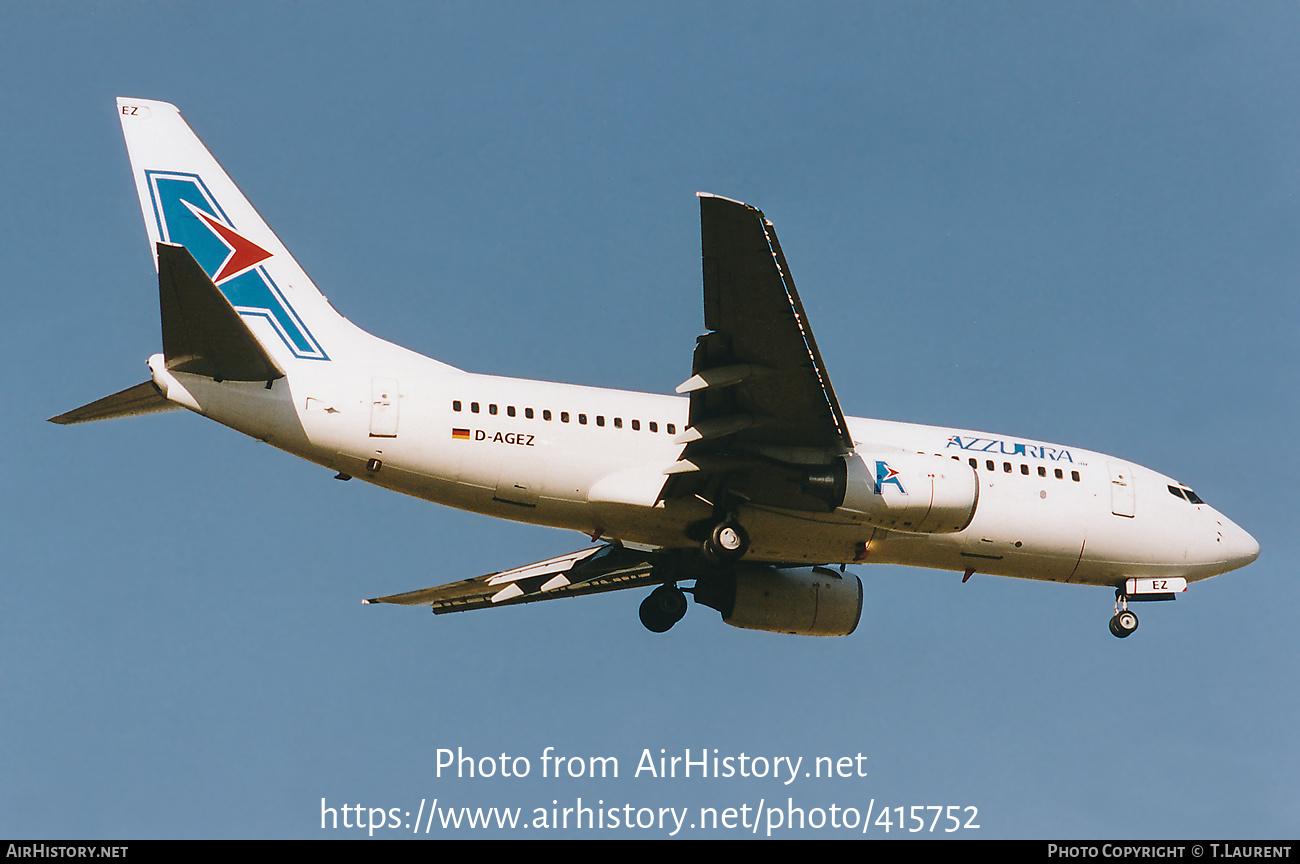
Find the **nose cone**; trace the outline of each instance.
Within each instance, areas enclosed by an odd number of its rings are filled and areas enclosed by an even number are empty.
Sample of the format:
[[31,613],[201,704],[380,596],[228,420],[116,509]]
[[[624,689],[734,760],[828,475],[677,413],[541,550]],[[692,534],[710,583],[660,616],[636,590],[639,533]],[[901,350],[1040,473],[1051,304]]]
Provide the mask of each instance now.
[[1233,570],[1247,565],[1259,558],[1260,546],[1253,536],[1226,518],[1220,516],[1222,540],[1228,570]]

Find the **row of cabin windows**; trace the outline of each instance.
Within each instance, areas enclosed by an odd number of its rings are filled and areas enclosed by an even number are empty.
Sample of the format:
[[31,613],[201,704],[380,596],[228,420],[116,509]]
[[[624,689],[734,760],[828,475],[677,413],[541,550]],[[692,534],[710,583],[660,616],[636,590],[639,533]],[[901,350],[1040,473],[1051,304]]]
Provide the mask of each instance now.
[[[1028,476],[1030,473],[1030,466],[1022,462],[1019,466],[1020,474]],[[1002,462],[1003,473],[1013,473],[1013,464],[1009,462]],[[1046,467],[1041,465],[1036,467],[1038,476],[1044,478],[1048,476]],[[996,464],[994,460],[986,460],[985,465],[987,471],[996,471]],[[1064,479],[1063,468],[1054,468],[1054,475],[1055,479]],[[1080,481],[1080,473],[1076,470],[1071,470],[1070,477],[1075,483]],[[979,466],[977,459],[972,457],[969,461],[970,466],[978,470]]]
[[[630,428],[634,431],[640,431],[642,427],[642,420],[633,418],[630,422]],[[535,419],[535,410],[530,407],[524,407],[523,412],[524,419]],[[553,421],[553,412],[549,409],[542,409],[541,415],[543,421]],[[500,412],[496,403],[488,403],[487,410],[488,415],[496,415]],[[595,415],[595,426],[606,427],[606,417],[602,415]],[[655,421],[648,421],[646,426],[650,432],[659,432],[659,423]],[[588,425],[588,414],[579,413],[576,420],[579,425]],[[560,423],[570,423],[570,412],[560,411],[559,416]],[[479,402],[471,402],[469,406],[470,413],[481,413],[481,406]],[[611,422],[614,428],[624,428],[624,420],[620,417],[614,417]],[[506,409],[506,417],[517,417],[517,408],[510,404]],[[459,400],[453,400],[452,407],[454,412],[463,412],[463,403]],[[669,423],[665,425],[666,434],[676,434],[676,424]]]

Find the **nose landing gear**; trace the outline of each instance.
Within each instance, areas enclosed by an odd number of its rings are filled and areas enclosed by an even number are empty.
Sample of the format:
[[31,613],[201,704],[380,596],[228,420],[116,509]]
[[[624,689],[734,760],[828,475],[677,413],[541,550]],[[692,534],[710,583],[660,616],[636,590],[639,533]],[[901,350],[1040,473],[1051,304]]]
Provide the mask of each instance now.
[[1128,610],[1128,597],[1122,590],[1116,590],[1115,615],[1110,619],[1109,628],[1112,634],[1118,638],[1125,638],[1133,633],[1138,627],[1138,618],[1134,613]]

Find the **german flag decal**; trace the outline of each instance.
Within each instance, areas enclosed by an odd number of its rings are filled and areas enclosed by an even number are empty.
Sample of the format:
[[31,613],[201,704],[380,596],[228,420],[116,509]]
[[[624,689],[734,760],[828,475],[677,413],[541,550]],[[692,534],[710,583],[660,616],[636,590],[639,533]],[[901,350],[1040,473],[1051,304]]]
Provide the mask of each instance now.
[[453,439],[470,440],[471,436],[470,430],[467,428],[453,428],[451,432]]

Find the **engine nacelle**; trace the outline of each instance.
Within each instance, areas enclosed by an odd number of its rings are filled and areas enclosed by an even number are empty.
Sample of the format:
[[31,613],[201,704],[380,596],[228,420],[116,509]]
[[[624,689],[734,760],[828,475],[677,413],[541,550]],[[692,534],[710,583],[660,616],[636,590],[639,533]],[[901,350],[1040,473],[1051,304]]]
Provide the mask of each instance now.
[[726,589],[714,585],[713,597],[702,599],[702,593],[697,585],[696,599],[720,610],[725,623],[740,628],[796,635],[833,636],[848,635],[856,629],[861,616],[863,597],[862,583],[857,576],[819,567],[788,569],[742,564],[726,577]]
[[810,472],[804,490],[823,499],[834,508],[854,514],[863,522],[896,531],[927,534],[960,532],[967,527],[975,516],[979,486],[975,469],[959,461],[921,454],[897,453],[859,453],[835,463],[829,470]]

